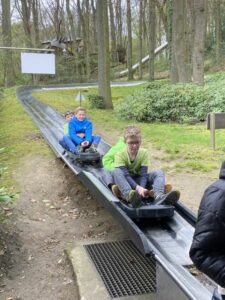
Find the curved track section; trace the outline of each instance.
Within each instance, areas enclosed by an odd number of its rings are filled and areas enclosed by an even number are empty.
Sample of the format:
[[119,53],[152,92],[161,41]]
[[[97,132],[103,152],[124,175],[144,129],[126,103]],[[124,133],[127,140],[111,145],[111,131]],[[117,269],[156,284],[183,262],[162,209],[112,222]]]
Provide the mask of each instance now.
[[[89,166],[81,167],[75,164],[72,158],[67,155],[62,154],[63,150],[58,141],[63,134],[63,116],[48,106],[38,101],[31,96],[34,89],[43,89],[43,87],[22,87],[17,90],[17,96],[26,110],[38,127],[46,140],[57,156],[61,158],[78,177],[96,198],[122,225],[138,249],[145,255],[154,254],[159,267],[177,287],[177,291],[183,295],[178,298],[170,298],[173,299],[187,299],[206,300],[211,299],[210,293],[203,282],[205,276],[201,273],[201,281],[193,276],[188,270],[188,266],[192,264],[188,254],[192,239],[196,218],[192,212],[181,203],[177,204],[174,216],[171,218],[165,218],[162,220],[153,219],[153,220],[146,219],[133,221],[120,206],[120,202],[101,181],[102,169]],[[102,140],[99,146],[99,151],[102,155],[111,147]],[[209,280],[205,278],[205,282]],[[162,295],[161,299],[164,299]]]

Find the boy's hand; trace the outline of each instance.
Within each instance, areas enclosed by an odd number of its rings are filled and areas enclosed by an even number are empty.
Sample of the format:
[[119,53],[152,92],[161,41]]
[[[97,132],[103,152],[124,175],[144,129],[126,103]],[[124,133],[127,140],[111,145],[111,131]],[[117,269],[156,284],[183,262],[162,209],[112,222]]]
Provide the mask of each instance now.
[[76,135],[81,138],[82,138],[86,135],[83,133],[77,133]]
[[87,147],[89,145],[89,141],[83,141],[81,144],[82,147]]

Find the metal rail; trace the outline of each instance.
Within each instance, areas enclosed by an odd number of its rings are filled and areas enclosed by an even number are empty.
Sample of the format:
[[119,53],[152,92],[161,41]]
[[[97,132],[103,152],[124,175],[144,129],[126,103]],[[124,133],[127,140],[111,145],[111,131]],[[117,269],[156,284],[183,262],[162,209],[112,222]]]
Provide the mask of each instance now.
[[55,52],[55,49],[50,49],[42,48],[44,49],[38,48],[29,48],[13,47],[8,47],[0,46],[0,49],[5,50],[11,50],[28,51],[43,52]]
[[[211,299],[210,291],[197,279],[188,271],[186,267],[192,264],[188,254],[194,230],[196,219],[195,215],[180,202],[176,206],[175,214],[173,218],[166,219],[159,221],[156,220],[152,221],[147,220],[133,221],[119,206],[119,200],[115,198],[106,186],[101,181],[102,170],[88,166],[82,168],[76,165],[71,158],[62,154],[62,148],[58,142],[63,133],[63,119],[62,115],[46,105],[38,101],[31,96],[34,89],[40,89],[40,87],[22,87],[17,90],[17,96],[42,133],[44,137],[57,156],[62,158],[64,161],[96,198],[122,225],[136,246],[145,256],[154,253],[158,266],[159,274],[159,278],[163,278],[160,282],[170,282],[171,287],[173,286],[168,293],[172,293],[172,298],[168,298],[168,294],[159,296],[161,300],[166,299],[189,299],[204,300]],[[106,143],[101,141],[99,148],[102,155],[111,147]],[[201,278],[205,279],[202,273]]]

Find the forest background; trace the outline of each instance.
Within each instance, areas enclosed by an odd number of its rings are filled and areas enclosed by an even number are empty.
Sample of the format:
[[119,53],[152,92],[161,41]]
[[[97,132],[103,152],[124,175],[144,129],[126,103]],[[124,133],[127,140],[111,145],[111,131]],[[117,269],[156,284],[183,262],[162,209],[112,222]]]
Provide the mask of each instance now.
[[[56,76],[33,76],[21,74],[20,65],[20,51],[0,49],[0,64],[3,71],[0,75],[0,86],[11,86],[15,84],[29,84],[33,82],[48,83],[68,83],[94,81],[98,78],[98,52],[103,47],[109,47],[108,55],[110,62],[110,79],[118,78],[118,71],[128,68],[127,78],[130,80],[134,78],[154,80],[156,71],[169,71],[171,82],[188,82],[192,81],[203,84],[204,78],[203,73],[213,67],[220,65],[224,58],[224,41],[225,28],[224,23],[225,5],[224,0],[207,1],[207,0],[112,0],[107,1],[97,0],[13,0],[9,1],[1,0],[2,47],[50,48],[56,50]],[[98,45],[103,42],[98,38],[98,33],[105,23],[108,45]],[[156,57],[154,54],[154,49],[167,43],[169,44]],[[98,17],[98,11],[106,11],[107,18]],[[149,60],[143,66],[140,61],[149,54]],[[132,65],[139,62],[139,66],[134,74],[132,70]]]

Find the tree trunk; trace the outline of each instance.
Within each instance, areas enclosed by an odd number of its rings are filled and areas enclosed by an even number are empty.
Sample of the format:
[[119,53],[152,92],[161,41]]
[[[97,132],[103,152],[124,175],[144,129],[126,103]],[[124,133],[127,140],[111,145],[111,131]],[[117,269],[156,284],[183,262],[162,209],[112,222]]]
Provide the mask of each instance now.
[[85,34],[84,38],[85,42],[85,52],[86,70],[86,75],[87,81],[90,77],[90,72],[91,74],[90,67],[90,40],[89,29],[90,31],[89,25],[90,9],[89,4],[89,0],[85,0]]
[[128,38],[127,55],[128,74],[128,80],[132,80],[133,79],[132,62],[132,35],[131,18],[131,11],[130,0],[127,0],[127,24]]
[[31,13],[31,2],[28,0],[20,0],[21,4],[21,9],[20,13],[22,18],[24,31],[25,32],[26,40],[26,46],[28,47],[32,47],[31,29],[30,19]]
[[193,50],[193,80],[195,83],[203,85],[204,83],[204,53],[205,31],[205,0],[194,0],[195,23],[194,43]]
[[155,4],[155,0],[149,0],[149,81],[153,81],[154,79],[154,60],[155,56],[154,52],[156,44],[156,19]]
[[94,1],[95,0],[91,0],[92,16],[92,31],[91,38],[90,36],[92,48],[90,48],[95,50],[93,51],[97,53],[97,38],[96,21],[96,7]]
[[186,0],[173,0],[173,14],[172,37],[172,56],[171,73],[171,77],[172,83],[183,82],[190,82],[190,72],[188,71],[190,67],[190,58],[188,54],[187,28],[186,19]]
[[79,70],[78,55],[77,51],[76,36],[75,24],[74,23],[73,15],[70,8],[70,0],[66,0],[66,10],[69,23],[70,29],[70,36],[73,41],[73,49],[75,60],[75,80],[77,81],[79,77]]
[[219,65],[221,61],[221,9],[220,0],[215,0],[214,6],[215,24],[215,28],[216,46],[216,64]]
[[112,0],[109,0],[109,6],[110,20],[110,24],[111,40],[111,54],[112,60],[113,62],[117,62],[117,58],[116,43],[116,36],[115,29],[114,14]]
[[[172,25],[173,13],[172,4],[172,0],[168,0],[168,2],[166,6],[166,10],[167,24],[166,35],[168,44],[166,52],[167,58],[169,62],[169,67],[171,71],[171,79],[173,75],[175,78],[175,70],[174,65],[172,68],[172,62],[174,61],[172,58]],[[172,80],[173,82],[173,79]]]
[[142,44],[143,38],[143,0],[138,0],[140,1],[139,4],[139,49],[139,76],[138,74],[139,79],[142,79],[142,66],[143,50],[143,42]]
[[110,75],[109,52],[109,36],[108,19],[107,2],[104,0],[97,0],[97,26],[98,48],[98,73],[99,91],[99,95],[103,97],[105,105],[105,108],[109,109],[113,107],[111,96],[110,79]]
[[157,8],[159,15],[161,21],[162,21],[164,28],[167,38],[167,42],[169,39],[167,35],[168,31],[168,17],[164,11],[164,6],[167,5],[167,10],[170,5],[170,0],[168,1],[163,1],[161,4],[161,1],[157,0],[155,0],[155,4]]
[[[2,26],[3,42],[3,46],[6,47],[11,47],[11,24],[10,5],[10,1],[8,0],[1,0],[2,8]],[[11,50],[4,50],[4,70],[5,86],[8,87],[12,86],[15,84],[15,80],[14,76],[13,67],[12,53]]]
[[33,21],[34,31],[35,41],[35,45],[36,47],[40,47],[40,43],[39,28],[39,0],[33,0],[32,3],[32,9]]
[[121,48],[123,46],[122,39],[122,19],[121,4],[121,0],[116,0],[115,9],[116,13],[117,27],[117,46],[118,44]]
[[73,16],[71,12],[70,5],[70,0],[66,0],[66,10],[69,23],[70,29],[70,33],[72,34],[70,34],[73,41],[74,45],[76,45],[76,32],[74,23]]
[[193,51],[194,33],[194,22],[195,24],[194,15],[194,0],[187,0],[187,24],[188,22],[187,29],[187,35],[188,49],[188,53],[189,57],[190,65],[188,69],[189,74],[188,76],[190,79],[193,71],[192,69],[193,65],[192,59],[193,55]]

